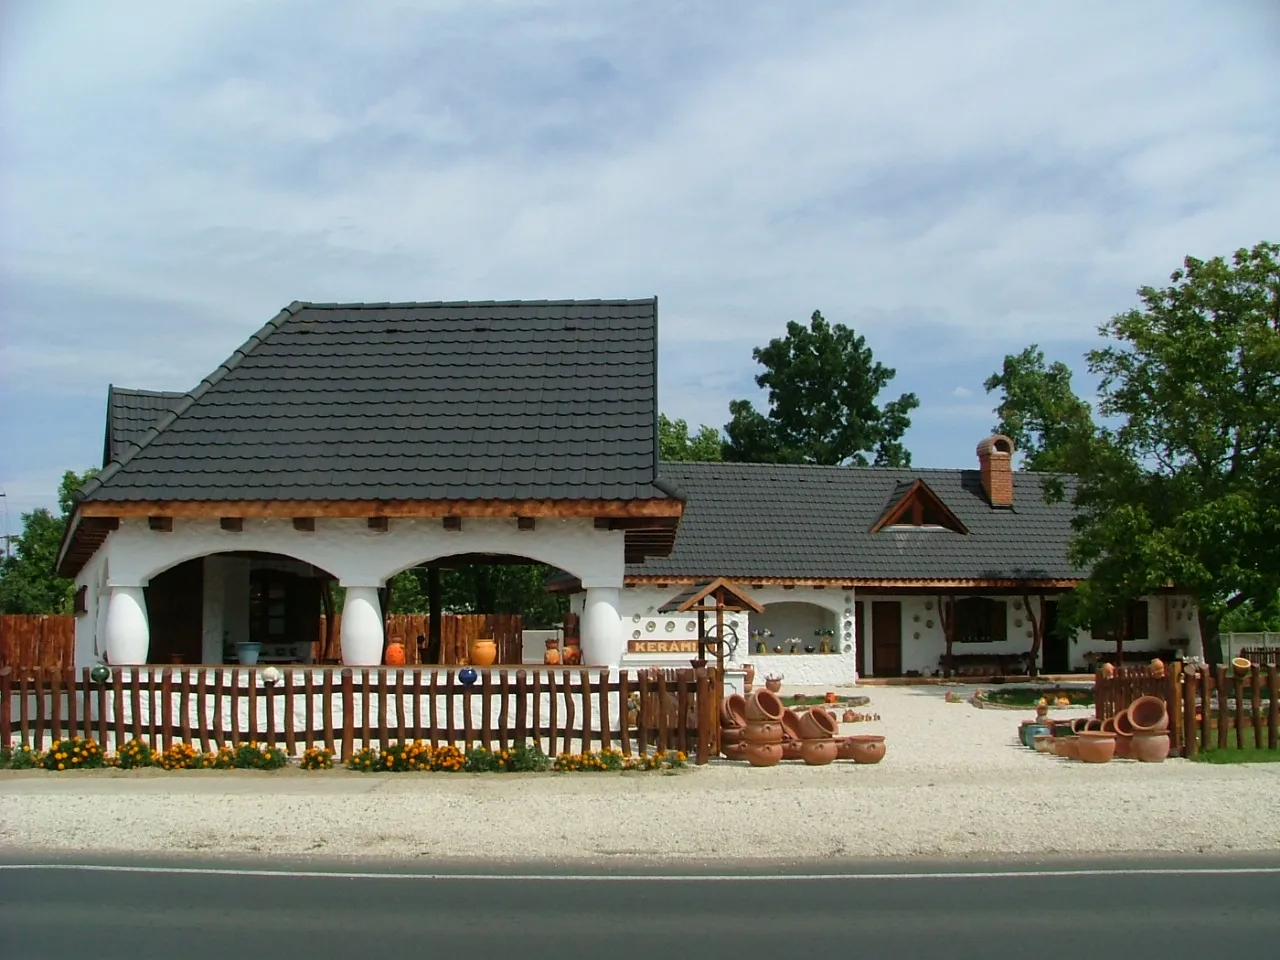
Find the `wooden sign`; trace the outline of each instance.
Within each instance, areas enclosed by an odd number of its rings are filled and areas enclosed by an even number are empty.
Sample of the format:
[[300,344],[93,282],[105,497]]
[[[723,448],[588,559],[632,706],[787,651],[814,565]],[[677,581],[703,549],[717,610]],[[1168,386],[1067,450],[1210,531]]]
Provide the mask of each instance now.
[[697,654],[698,642],[695,638],[694,640],[629,640],[629,652],[637,654],[676,653],[684,653]]

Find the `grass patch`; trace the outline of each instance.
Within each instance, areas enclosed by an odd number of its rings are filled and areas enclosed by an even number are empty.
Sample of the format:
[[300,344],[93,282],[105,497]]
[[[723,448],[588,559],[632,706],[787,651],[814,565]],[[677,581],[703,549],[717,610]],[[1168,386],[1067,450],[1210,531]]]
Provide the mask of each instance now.
[[987,702],[1016,707],[1031,707],[1036,705],[1041,698],[1045,698],[1050,706],[1066,706],[1055,702],[1062,698],[1069,700],[1069,706],[1094,706],[1094,694],[1092,689],[1065,689],[1057,687],[1001,687],[984,690],[984,697]]
[[1249,744],[1242,748],[1235,746],[1234,733],[1225,750],[1219,748],[1215,741],[1209,749],[1202,748],[1196,756],[1187,758],[1196,762],[1220,764],[1268,763],[1280,762],[1280,750],[1271,750],[1264,747],[1260,748]]
[[822,695],[807,695],[795,694],[782,696],[785,705],[789,707],[824,705],[831,709],[864,706],[870,703],[870,696],[854,696],[840,697],[836,703],[827,703]]

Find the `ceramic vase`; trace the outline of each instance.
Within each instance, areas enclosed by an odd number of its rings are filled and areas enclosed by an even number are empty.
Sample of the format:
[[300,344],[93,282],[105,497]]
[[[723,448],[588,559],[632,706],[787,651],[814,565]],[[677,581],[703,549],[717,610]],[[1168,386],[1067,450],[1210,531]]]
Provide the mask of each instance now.
[[1165,733],[1150,733],[1138,732],[1133,735],[1130,747],[1131,758],[1144,762],[1163,762],[1167,757],[1170,751],[1170,737]]
[[770,721],[749,721],[742,729],[742,737],[744,742],[751,743],[781,743],[783,738],[782,733],[782,726],[780,722]]
[[1127,709],[1129,723],[1135,734],[1144,733],[1162,733],[1168,729],[1168,714],[1164,699],[1149,695],[1136,698]]
[[823,738],[805,740],[801,741],[801,759],[808,765],[824,765],[829,764],[837,758],[838,750],[838,744],[833,738],[825,737]]
[[847,738],[849,745],[848,750],[855,761],[860,764],[875,764],[882,760],[886,752],[885,737],[880,735],[858,735]]
[[1078,737],[1077,748],[1079,759],[1084,762],[1091,763],[1103,763],[1108,762],[1112,759],[1115,749],[1115,737],[1111,734],[1107,734],[1100,732],[1086,732]]
[[388,645],[384,653],[384,661],[386,665],[395,666],[400,666],[405,664],[406,659],[404,643],[397,639],[393,639]]
[[481,667],[491,666],[497,660],[497,648],[496,643],[493,639],[485,638],[472,641],[469,651],[469,657],[473,665]]
[[772,766],[777,764],[783,759],[783,748],[781,743],[755,743],[743,742],[742,747],[746,760],[753,766],[757,767]]
[[557,665],[561,663],[561,654],[559,646],[559,641],[555,639],[549,639],[545,641],[545,647],[543,663],[547,665]]
[[755,690],[751,696],[745,700],[744,715],[746,721],[781,721],[785,710],[784,706],[776,694],[768,690]]
[[831,713],[823,709],[815,708],[805,712],[799,716],[799,730],[802,740],[813,740],[833,737],[838,731],[838,726]]

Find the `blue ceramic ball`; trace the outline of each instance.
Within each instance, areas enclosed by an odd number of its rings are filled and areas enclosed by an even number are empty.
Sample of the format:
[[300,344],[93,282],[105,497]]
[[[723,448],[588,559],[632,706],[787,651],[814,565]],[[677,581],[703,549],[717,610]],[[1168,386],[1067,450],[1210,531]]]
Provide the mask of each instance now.
[[469,686],[475,683],[478,678],[478,674],[476,670],[470,667],[465,667],[460,670],[458,676],[461,683]]

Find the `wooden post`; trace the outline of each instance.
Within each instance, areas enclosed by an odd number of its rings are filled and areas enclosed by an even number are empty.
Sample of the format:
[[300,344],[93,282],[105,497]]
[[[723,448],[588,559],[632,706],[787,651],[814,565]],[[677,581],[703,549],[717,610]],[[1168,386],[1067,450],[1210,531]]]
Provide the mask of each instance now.
[[623,754],[631,757],[631,747],[629,715],[629,686],[627,669],[622,668],[619,674],[619,710],[620,744]]
[[1217,749],[1226,750],[1228,746],[1229,710],[1228,697],[1228,687],[1226,677],[1226,667],[1220,664],[1216,668],[1216,682],[1218,707],[1217,722]]
[[637,713],[637,746],[640,757],[647,755],[647,741],[646,714],[649,709],[649,698],[650,694],[648,680],[648,670],[640,669],[638,676],[638,688],[640,696],[640,701]]
[[346,668],[341,671],[341,705],[342,709],[341,748],[341,758],[344,762],[354,756],[354,693],[353,670]]
[[1244,678],[1234,674],[1232,681],[1232,686],[1235,703],[1234,720],[1236,749],[1243,749],[1245,745],[1244,738],[1245,715],[1244,710]]
[[610,707],[611,683],[611,669],[607,666],[602,668],[600,682],[598,687],[600,699],[600,703],[601,749],[606,750],[612,749],[613,739],[611,727],[611,711]]
[[696,765],[705,765],[709,758],[709,741],[716,718],[711,712],[713,708],[710,686],[705,668],[696,668],[694,672],[698,714],[698,724],[695,759]]
[[464,751],[469,751],[472,744],[473,737],[472,714],[471,710],[473,685],[461,687],[462,708],[463,736]]
[[689,701],[689,683],[693,678],[693,674],[689,673],[687,681],[684,670],[677,677],[677,713],[678,721],[674,746],[679,750],[689,753],[687,734]]
[[370,712],[371,708],[371,685],[369,672],[366,668],[361,671],[360,680],[361,709],[360,714],[361,745],[362,749],[370,748],[371,732]]
[[573,753],[572,741],[574,733],[574,725],[576,714],[573,698],[572,672],[567,669],[563,671],[561,688],[565,699],[565,711],[566,717],[564,727],[565,752]]
[[413,740],[422,740],[427,738],[423,736],[422,722],[422,671],[420,667],[414,671],[413,678]]
[[528,715],[526,699],[528,688],[526,671],[522,669],[516,671],[515,678],[516,713],[512,742],[512,746],[520,746],[526,743],[528,739],[528,731],[527,727]]
[[437,705],[438,687],[438,672],[433,668],[429,688],[429,705],[430,741],[433,748],[438,745],[438,709]]
[[[315,707],[315,684],[312,670],[308,669],[304,674],[303,683],[304,707],[304,750],[312,748],[315,744],[314,735],[316,730],[315,725],[316,712]],[[327,698],[324,702],[325,712],[329,711]]]
[[[132,731],[134,739],[142,739],[143,735],[141,721],[141,685],[137,667],[131,669],[130,684],[130,696],[132,716]],[[154,750],[154,743],[150,744]]]
[[83,739],[89,739],[89,732],[79,730],[79,714],[77,700],[77,690],[76,676],[74,667],[62,667],[63,685],[67,692],[67,728],[69,737],[79,737],[83,732]]
[[591,701],[590,668],[584,667],[580,670],[581,686],[581,697],[583,709],[582,726],[582,750],[584,754],[590,752],[592,739],[591,718],[592,714]]
[[1185,756],[1186,741],[1185,736],[1186,726],[1181,708],[1182,699],[1180,690],[1182,665],[1176,662],[1167,667],[1165,687],[1163,698],[1166,702],[1166,708],[1169,719],[1171,739],[1171,752],[1176,756]]
[[541,679],[544,672],[535,667],[532,672],[531,705],[531,725],[534,743],[541,749],[542,745],[542,692]]
[[1280,685],[1278,685],[1278,666],[1273,662],[1268,668],[1269,708],[1268,713],[1268,749],[1273,750],[1280,749],[1280,742],[1278,742],[1278,736],[1280,725]]
[[258,723],[257,718],[258,710],[257,671],[249,668],[246,672],[247,686],[246,698],[247,708],[247,737],[250,742],[256,742],[258,738]]
[[[276,746],[276,737],[274,711],[274,702],[276,691],[274,684],[266,684],[263,689],[263,696],[265,700],[265,734],[267,746],[270,750]],[[250,675],[251,683],[256,683],[257,675]]]
[[201,753],[209,752],[209,727],[206,722],[207,679],[205,669],[200,669],[197,675],[196,684],[196,712],[197,720],[196,729],[199,739]]
[[504,751],[508,750],[510,743],[508,732],[510,718],[509,713],[510,685],[507,669],[499,669],[499,692],[500,700],[497,724],[498,744],[500,750]]
[[[43,680],[47,675],[50,700],[50,732],[51,744],[62,739],[62,686],[59,668],[54,667],[40,670],[42,681],[41,685],[43,688]],[[43,701],[44,695],[42,689],[38,700]]]
[[286,751],[291,757],[296,753],[295,715],[294,694],[295,690],[293,669],[284,669],[282,673],[284,704],[284,734]]
[[[93,738],[91,713],[92,697],[92,686],[90,676],[90,668],[86,667],[81,670],[82,681],[77,687],[74,668],[68,668],[68,673],[71,679],[73,691],[72,696],[74,705],[72,710],[79,709],[82,728],[82,738],[88,740]],[[105,750],[105,744],[99,742],[99,746]]]
[[1213,748],[1212,742],[1211,711],[1212,704],[1213,682],[1212,676],[1207,665],[1200,668],[1199,674],[1201,681],[1201,729],[1200,748],[1208,751]]
[[658,674],[658,693],[657,697],[658,705],[657,710],[658,732],[657,746],[659,751],[667,751],[670,746],[668,731],[668,714],[667,703],[668,693],[665,672],[661,671]]
[[7,746],[12,743],[13,736],[12,723],[12,667],[6,666],[0,669],[0,744]]
[[556,671],[547,671],[549,706],[549,721],[550,727],[549,736],[550,740],[549,749],[549,755],[553,757],[557,756],[558,730],[558,713]]
[[481,730],[480,734],[482,746],[486,749],[491,749],[493,738],[491,709],[492,689],[492,673],[487,667],[481,671]]
[[[109,697],[106,682],[104,682],[97,684],[98,716],[98,724],[99,742],[105,752],[107,750],[109,733],[108,716],[108,703]],[[112,752],[118,752],[121,743],[115,743]]]
[[1254,738],[1254,745],[1258,750],[1263,748],[1263,729],[1261,711],[1261,687],[1262,677],[1260,667],[1253,663],[1250,674],[1250,682],[1252,687],[1251,708],[1251,722]]
[[1195,714],[1197,674],[1183,671],[1181,675],[1182,717],[1185,746],[1183,756],[1190,758],[1197,756],[1199,751],[1199,726],[1196,722]]
[[164,668],[161,673],[160,708],[161,740],[164,750],[170,750],[173,741],[171,707],[172,685],[171,668]]
[[180,673],[180,735],[184,743],[192,743],[192,734],[190,720],[191,691],[190,674],[183,668]]
[[[387,708],[388,699],[387,672],[385,668],[378,668],[378,682],[377,705],[378,725],[379,747],[385,749],[388,743]],[[390,589],[390,581],[388,581],[388,589]]]
[[455,680],[455,672],[451,669],[446,672],[445,685],[445,703],[446,711],[444,732],[443,737],[446,744],[452,744],[454,740],[454,710]]
[[401,744],[406,743],[406,731],[404,701],[403,669],[397,667],[395,685],[396,725],[398,740]]

